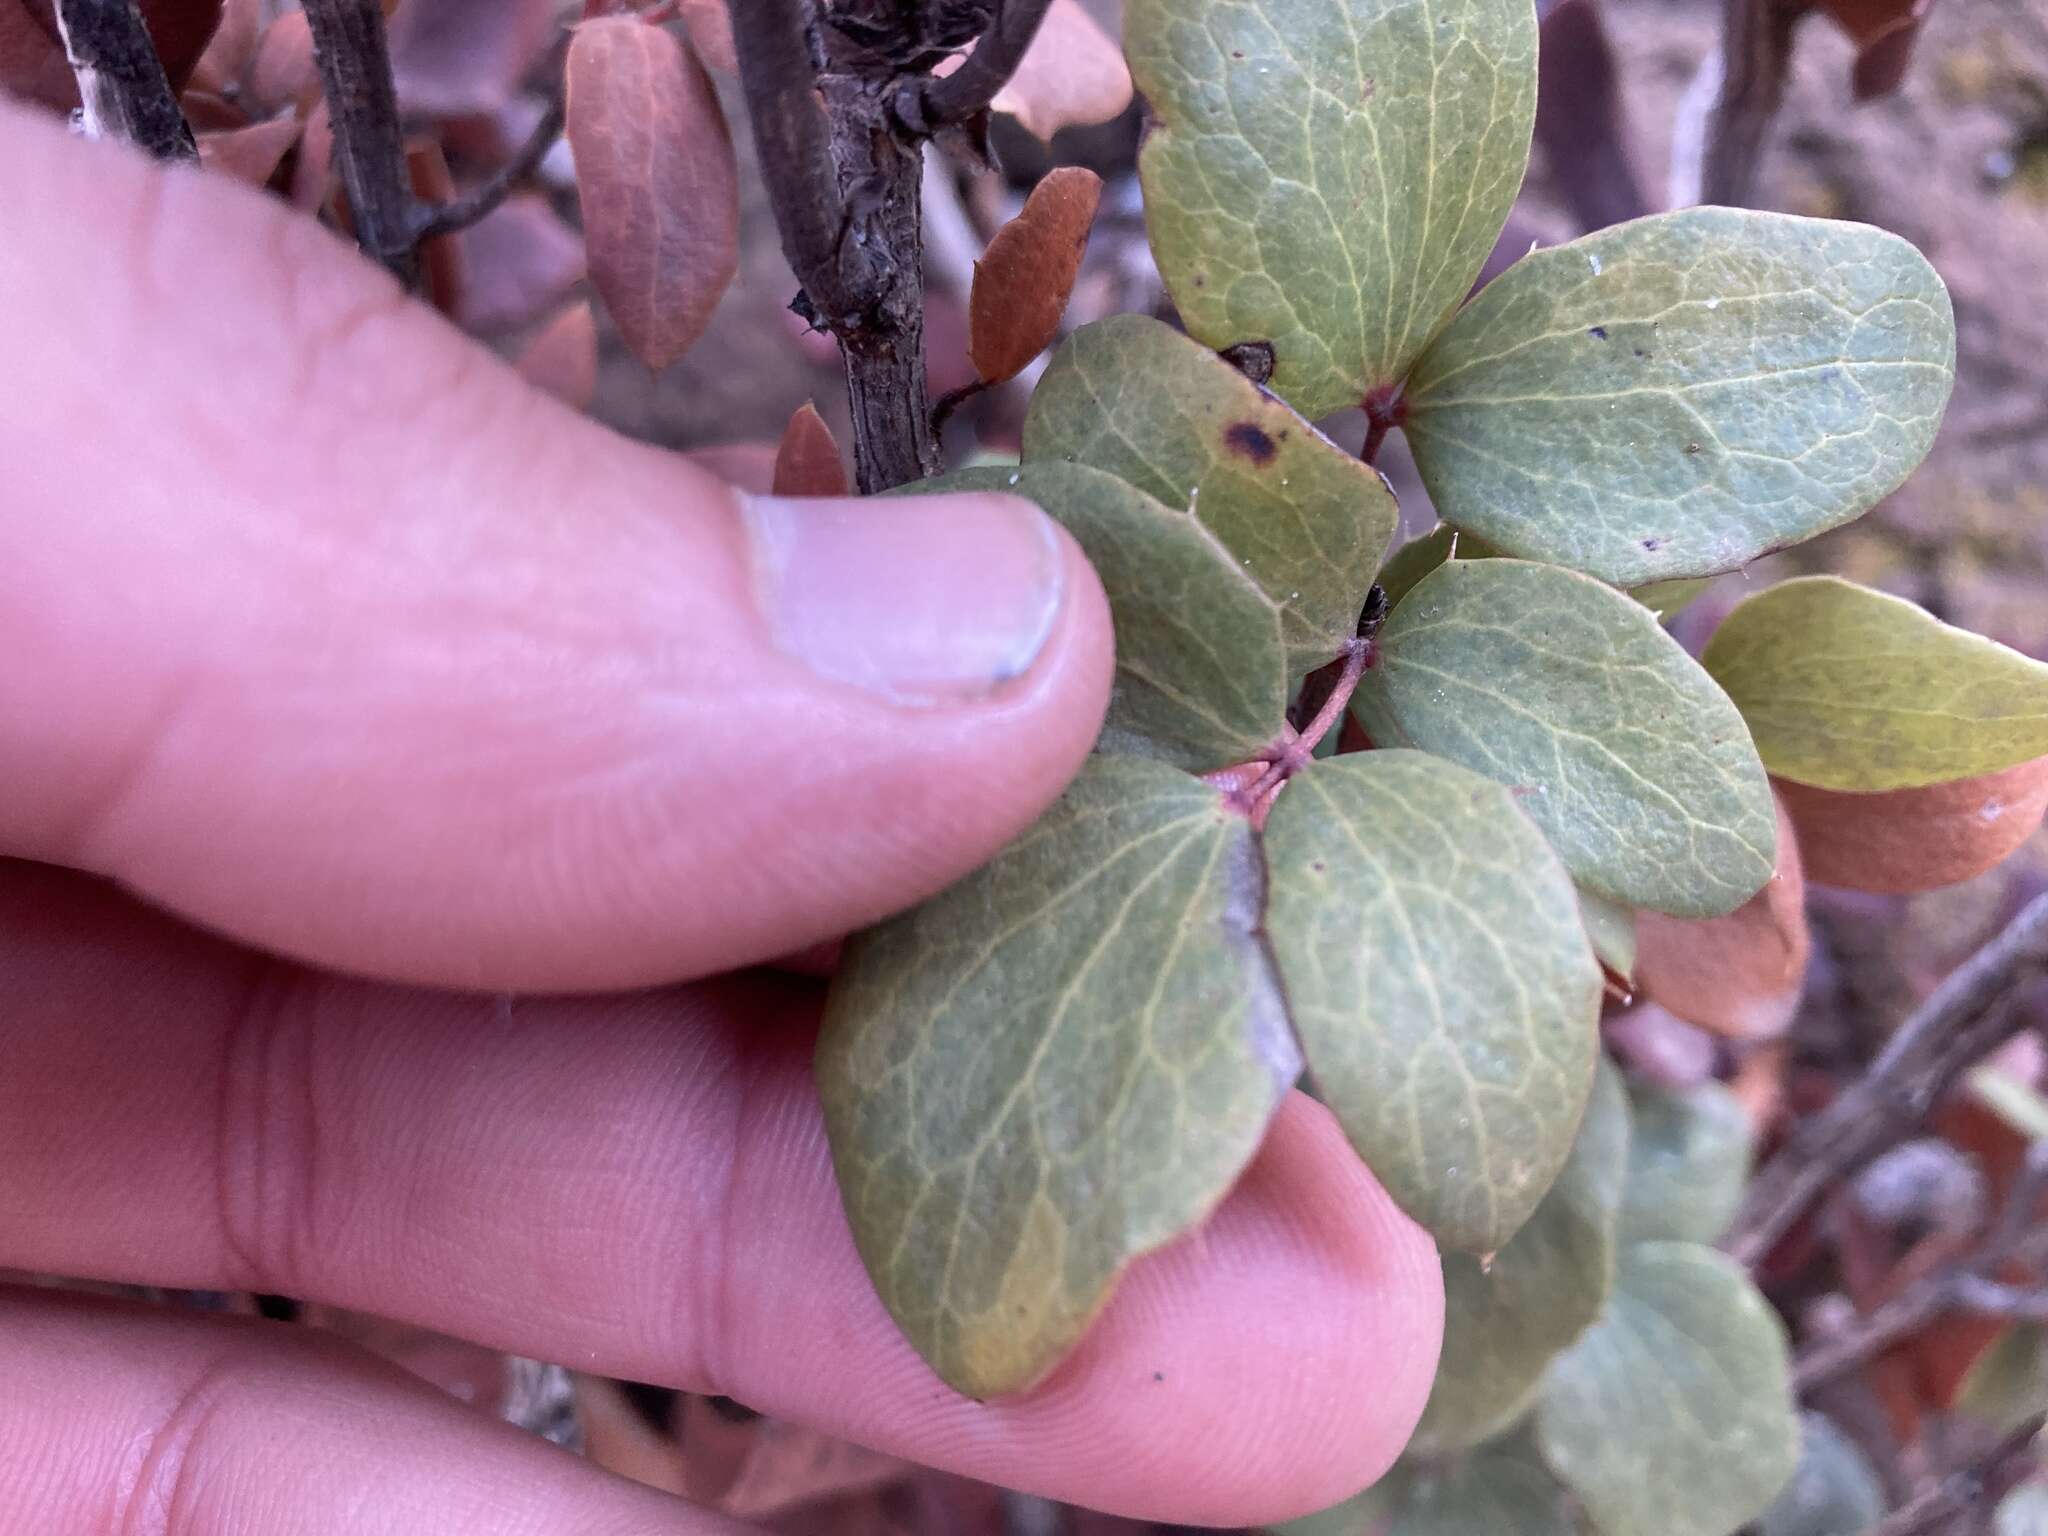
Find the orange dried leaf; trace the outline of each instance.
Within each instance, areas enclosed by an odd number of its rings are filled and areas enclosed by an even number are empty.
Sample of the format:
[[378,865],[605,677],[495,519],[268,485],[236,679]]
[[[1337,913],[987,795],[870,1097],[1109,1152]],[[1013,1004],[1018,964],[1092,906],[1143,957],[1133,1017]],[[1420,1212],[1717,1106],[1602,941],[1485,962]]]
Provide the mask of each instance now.
[[247,126],[199,133],[197,141],[202,166],[258,187],[268,186],[294,144],[298,141],[304,126],[295,113]]
[[579,410],[587,409],[595,394],[598,363],[597,336],[593,312],[587,302],[579,301],[558,315],[524,347],[516,361],[517,369],[527,380]]
[[969,307],[969,353],[982,380],[995,385],[1015,376],[1054,340],[1077,274],[1100,197],[1101,181],[1094,173],[1078,166],[1053,169],[1036,185],[1018,215],[998,231],[975,268]]
[[1783,1031],[1796,1009],[1811,947],[1805,908],[1802,850],[1784,802],[1777,804],[1778,863],[1770,881],[1743,906],[1723,917],[1691,921],[1647,911],[1638,914],[1636,982],[1640,993],[1678,1017],[1717,1034],[1738,1039],[1772,1038]]
[[738,185],[732,142],[708,76],[696,58],[671,33],[626,16],[584,22],[575,30],[567,60],[567,134],[575,159],[591,278],[627,345],[649,368],[660,369],[676,359],[702,334],[738,263]]
[[1895,91],[1903,80],[1916,40],[1933,0],[1822,0],[1822,7],[1858,49],[1850,74],[1854,98],[1860,102]]
[[1819,883],[1878,893],[1906,895],[1964,881],[2002,862],[2035,831],[2048,807],[2048,756],[1989,774],[1925,787],[1875,793],[1830,791],[1774,780],[1797,831],[1809,877]]
[[738,73],[738,64],[727,0],[679,0],[680,15],[692,45],[700,57],[712,68],[729,75]]
[[1023,127],[1040,139],[1048,139],[1062,127],[1107,122],[1127,109],[1133,97],[1132,81],[1121,50],[1077,0],[1052,0],[1038,31],[1014,74],[993,99],[994,110],[1014,115]]
[[849,492],[849,482],[836,440],[812,402],[807,402],[792,415],[778,449],[771,484],[772,493],[779,496],[846,496]]
[[213,93],[191,87],[180,97],[180,107],[196,136],[212,132],[252,127],[251,117],[241,107]]
[[260,110],[268,114],[290,107],[308,109],[319,97],[320,85],[309,26],[304,11],[290,11],[279,16],[264,33],[248,71],[247,90]]

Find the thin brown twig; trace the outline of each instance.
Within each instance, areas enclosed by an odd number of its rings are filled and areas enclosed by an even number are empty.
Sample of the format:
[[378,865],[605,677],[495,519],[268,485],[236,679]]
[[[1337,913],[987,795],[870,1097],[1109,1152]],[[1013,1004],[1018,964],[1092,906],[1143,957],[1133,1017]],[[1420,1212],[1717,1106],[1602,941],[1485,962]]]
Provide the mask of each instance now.
[[2007,928],[1950,975],[1895,1034],[1866,1074],[1799,1130],[1752,1182],[1742,1212],[1724,1246],[1737,1260],[1753,1268],[1828,1186],[1858,1167],[1921,1120],[1962,1073],[2012,1037],[2025,1024],[2015,1004],[2022,986],[2048,973],[2048,895],[2024,907]]
[[55,12],[64,47],[79,88],[83,128],[87,136],[130,142],[162,161],[197,161],[197,145],[135,0],[58,0]]
[[417,215],[405,150],[381,0],[303,0],[335,139],[335,147],[359,246],[411,288],[419,278]]
[[964,122],[988,108],[1001,89],[1015,73],[1049,8],[1050,0],[998,0],[991,23],[959,68],[943,78],[925,77],[901,87],[893,104],[897,118],[913,131],[929,135]]
[[1944,1475],[1882,1521],[1867,1529],[1863,1536],[1928,1536],[1977,1504],[1996,1487],[2012,1466],[2026,1456],[2043,1427],[2044,1417],[2037,1413],[2017,1427],[1972,1464]]
[[455,233],[480,221],[498,207],[513,190],[531,178],[562,131],[564,120],[564,103],[558,91],[531,133],[512,158],[474,189],[443,204],[415,204],[415,242]]
[[1720,60],[1721,77],[1718,94],[1706,117],[1699,201],[1732,206],[1752,204],[1764,142],[1782,101],[1796,23],[1806,7],[1795,0],[1726,0]]

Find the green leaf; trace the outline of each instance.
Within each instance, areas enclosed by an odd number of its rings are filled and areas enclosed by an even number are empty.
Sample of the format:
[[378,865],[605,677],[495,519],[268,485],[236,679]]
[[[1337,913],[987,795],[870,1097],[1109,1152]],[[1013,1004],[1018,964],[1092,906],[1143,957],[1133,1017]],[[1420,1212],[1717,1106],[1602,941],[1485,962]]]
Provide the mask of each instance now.
[[1597,581],[1560,568],[1507,559],[1450,561],[1422,580],[1393,612],[1380,636],[1378,664],[1366,674],[1354,705],[1367,732],[1381,746],[1413,746],[1445,756],[1512,786],[1580,884],[1630,906],[1690,917],[1719,916],[1742,904],[1771,877],[1777,821],[1768,783],[1740,716],[1715,684],[1642,606]]
[[1279,988],[1257,934],[1262,876],[1250,826],[1206,786],[1157,762],[1096,756],[1044,818],[990,864],[922,906],[850,940],[830,996],[816,1066],[834,1160],[857,1246],[892,1316],[945,1381],[975,1397],[1022,1388],[1041,1377],[1082,1333],[1126,1264],[1204,1217],[1244,1167],[1300,1067]]
[[1824,1416],[1811,1412],[1800,1415],[1801,1447],[1796,1472],[1758,1521],[1757,1536],[1860,1536],[1886,1513],[1885,1495],[1875,1471],[1865,1454]]
[[1482,777],[1421,753],[1381,750],[1313,764],[1287,784],[1266,821],[1267,929],[1316,1086],[1359,1152],[1401,1206],[1450,1247],[1491,1253],[1526,1221],[1566,1160],[1592,1083],[1601,983],[1568,874],[1506,790]]
[[1616,1288],[1601,1319],[1553,1363],[1542,1388],[1536,1419],[1537,1438],[1549,1468],[1579,1497],[1604,1536],[1723,1536],[1762,1513],[1789,1478],[1798,1459],[1799,1433],[1790,1398],[1785,1337],[1781,1323],[1738,1266],[1713,1250],[1688,1243],[1635,1244],[1620,1255]]
[[1501,553],[1482,539],[1440,523],[1427,533],[1404,543],[1385,564],[1378,579],[1391,609],[1428,574],[1453,557],[1475,559],[1496,557]]
[[1768,769],[1786,778],[1825,789],[1866,793],[1917,787],[1990,773],[2048,754],[2048,665],[1937,619],[1912,603],[1837,578],[1817,575],[1780,582],[1737,606],[1713,635],[1702,660],[1742,711]]
[[1561,562],[1623,586],[1722,572],[1854,518],[1898,485],[1927,452],[1953,383],[1954,321],[1942,281],[1908,242],[1864,225],[1700,206],[1636,220],[1525,257],[1482,289],[1423,357],[1409,382],[1405,430],[1439,515],[1519,556]]
[[1446,1300],[1444,1342],[1430,1398],[1410,1445],[1411,1454],[1432,1458],[1467,1449],[1499,1435],[1527,1414],[1550,1361],[1598,1317],[1613,1283],[1617,1235],[1630,1135],[1628,1103],[1617,1072],[1603,1057],[1586,1112],[1567,1164],[1532,1217],[1487,1265],[1465,1254],[1447,1253],[1442,1258]]
[[1123,36],[1134,79],[1158,118],[1138,161],[1151,241],[1162,276],[1191,335],[1219,350],[1244,342],[1268,342],[1276,359],[1270,387],[1306,415],[1318,418],[1399,380],[1466,293],[1492,248],[1522,181],[1534,118],[1536,38],[1534,10],[1519,0],[1128,0]]
[[1631,1093],[1634,1133],[1622,1221],[1623,1236],[1633,1241],[1664,1239],[1711,1243],[1724,1233],[1739,1207],[1751,1164],[1751,1130],[1748,1117],[1733,1094],[1718,1082],[1705,1082],[1683,1091],[1638,1084]]
[[1201,345],[1148,316],[1127,313],[1084,327],[1061,347],[1034,392],[1022,439],[1026,462],[1067,459],[1114,474],[1171,508],[1186,508],[1278,606],[1294,670],[1303,673],[1334,658],[1355,632],[1363,602],[1395,528],[1398,508],[1383,476],[1322,436],[1313,426]]
[[1971,1365],[1957,1391],[1956,1409],[1991,1426],[1998,1434],[2010,1433],[2034,1415],[2048,1411],[2048,1330],[2037,1324],[2021,1323],[2006,1326]]
[[1610,970],[1625,980],[1633,976],[1637,951],[1636,914],[1632,908],[1581,886],[1578,890],[1582,921],[1597,958]]
[[1487,1447],[1441,1466],[1415,1468],[1403,1477],[1399,1503],[1385,1536],[1477,1536],[1511,1532],[1513,1536],[1575,1536],[1578,1527],[1565,1506],[1564,1490],[1544,1467],[1531,1446],[1517,1441]]
[[1249,759],[1274,739],[1284,721],[1291,680],[1278,607],[1216,540],[1182,510],[1167,507],[1114,475],[1081,465],[1046,462],[965,470],[917,483],[916,492],[990,490],[1014,492],[1031,498],[1072,533],[1090,559],[1109,596],[1116,633],[1116,679],[1100,750],[1149,756],[1199,771]]

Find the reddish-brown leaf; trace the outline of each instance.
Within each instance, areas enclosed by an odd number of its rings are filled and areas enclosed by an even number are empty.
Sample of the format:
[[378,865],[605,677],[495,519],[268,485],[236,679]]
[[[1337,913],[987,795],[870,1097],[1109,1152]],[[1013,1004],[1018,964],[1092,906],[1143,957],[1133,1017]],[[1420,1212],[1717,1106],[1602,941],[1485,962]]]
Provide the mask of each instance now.
[[778,449],[771,484],[772,493],[779,496],[846,496],[849,492],[849,482],[837,442],[812,402],[807,402],[792,415]]
[[1014,115],[1023,127],[1043,140],[1063,127],[1110,121],[1125,110],[1133,98],[1133,84],[1121,50],[1077,0],[1052,0],[1037,33],[1014,74],[993,99],[994,110]]
[[519,372],[530,382],[579,410],[586,410],[594,397],[597,379],[598,347],[594,316],[588,301],[578,301],[563,311],[527,344],[515,361]]
[[674,35],[633,18],[616,17],[582,23],[574,34],[567,60],[567,134],[575,159],[591,278],[627,345],[651,369],[667,367],[701,335],[738,265],[738,175],[728,129],[705,69]]
[[704,62],[723,73],[737,74],[738,65],[727,0],[679,0],[680,15],[692,45]]
[[277,173],[282,162],[303,131],[303,124],[294,112],[273,119],[238,128],[202,132],[196,137],[202,166],[261,188],[268,185]]
[[971,294],[969,353],[981,378],[994,385],[1013,377],[1053,341],[1073,286],[1099,202],[1101,181],[1091,170],[1069,166],[1052,170],[1035,186],[1018,215],[998,231],[975,268]]
[[187,89],[180,99],[180,106],[194,134],[202,136],[210,132],[246,128],[252,126],[250,115],[238,105],[210,92],[193,87]]
[[1725,917],[1690,921],[1647,911],[1638,915],[1636,980],[1640,993],[1679,1018],[1719,1034],[1738,1039],[1771,1038],[1784,1030],[1796,1009],[1810,951],[1810,935],[1805,911],[1802,849],[1785,803],[1778,803],[1778,863],[1771,880],[1748,902]]
[[426,0],[401,7],[389,31],[397,93],[407,112],[439,117],[496,112],[511,100],[555,30],[558,7],[553,0]]
[[[78,105],[75,78],[67,65],[55,17],[54,0],[0,0],[0,89],[63,111]],[[174,92],[182,92],[219,19],[222,0],[143,0],[141,10]]]
[[327,203],[333,179],[333,133],[327,105],[323,100],[315,105],[307,115],[292,176],[290,195],[292,203],[303,211],[315,214]]
[[294,10],[281,15],[264,31],[247,74],[247,89],[258,109],[267,115],[291,107],[309,110],[320,94],[320,85],[306,13]]
[[1852,90],[1856,100],[1863,101],[1892,92],[1900,86],[1932,0],[1821,0],[1821,6],[1856,46],[1857,52],[1851,73]]
[[520,192],[459,236],[464,255],[465,298],[459,321],[466,330],[486,334],[522,328],[556,309],[586,272],[582,238],[555,213],[544,195]]
[[1796,827],[1809,878],[1818,883],[1886,894],[1918,893],[1966,880],[2002,862],[2035,831],[2048,807],[2048,756],[1987,775],[1919,788],[1864,794],[1823,790],[1779,780],[1775,786]]
[[[436,308],[453,319],[460,312],[463,299],[463,274],[460,243],[450,234],[426,241],[420,248],[426,293]],[[456,188],[445,156],[436,140],[422,140],[407,144],[407,163],[413,193],[422,203],[437,204],[453,200]]]
[[192,87],[218,94],[239,87],[253,62],[262,30],[262,0],[225,0],[218,24],[195,65],[190,82]]

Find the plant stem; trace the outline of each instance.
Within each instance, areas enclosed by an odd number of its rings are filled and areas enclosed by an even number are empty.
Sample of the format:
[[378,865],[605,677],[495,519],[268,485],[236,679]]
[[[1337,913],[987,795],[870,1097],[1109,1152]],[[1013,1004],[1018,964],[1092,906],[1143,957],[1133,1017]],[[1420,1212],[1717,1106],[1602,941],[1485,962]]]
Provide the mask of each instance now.
[[2026,1021],[2015,1003],[2023,986],[2048,974],[2048,894],[2027,905],[2000,934],[1954,971],[1897,1031],[1864,1076],[1804,1125],[1761,1171],[1749,1189],[1741,1215],[1724,1246],[1738,1260],[1753,1268],[1823,1191],[1918,1123],[1963,1072],[2015,1035]]
[[335,137],[336,150],[359,246],[411,288],[417,285],[419,224],[408,171],[381,0],[305,0],[304,6]]
[[919,142],[902,134],[885,100],[894,72],[822,32],[809,0],[749,0],[732,8],[735,41],[759,158],[785,255],[803,288],[802,304],[839,341],[848,377],[858,489],[869,494],[936,473],[940,464],[925,391]]
[[1720,88],[1706,120],[1698,201],[1731,206],[1751,205],[1765,137],[1782,101],[1795,27],[1804,7],[1786,0],[1726,0],[1722,35]]
[[197,161],[196,143],[135,0],[58,0],[55,9],[59,30],[79,89],[86,136],[131,142],[162,161]]
[[1863,1536],[1928,1536],[1979,1503],[2019,1461],[2025,1458],[2043,1427],[2043,1415],[2035,1414],[1999,1441],[1985,1455],[1967,1467],[1947,1474],[1878,1524],[1867,1529]]
[[479,222],[501,204],[513,189],[531,178],[563,129],[564,105],[558,93],[528,138],[510,160],[485,181],[463,195],[439,205],[416,205],[414,211],[415,241],[422,241],[454,233]]
[[941,80],[926,77],[901,87],[893,104],[898,119],[915,132],[930,134],[965,121],[987,109],[1004,84],[1013,76],[1049,8],[1050,0],[997,0],[993,20],[961,67]]

